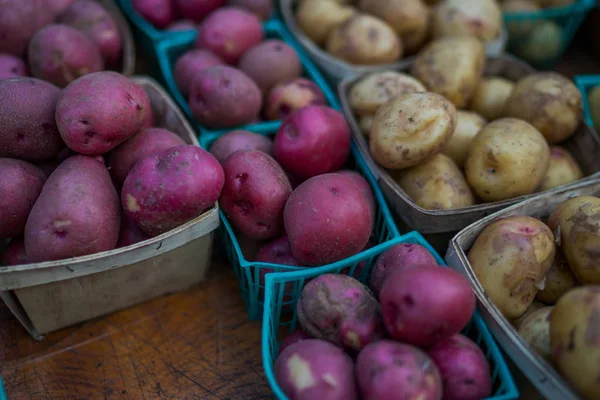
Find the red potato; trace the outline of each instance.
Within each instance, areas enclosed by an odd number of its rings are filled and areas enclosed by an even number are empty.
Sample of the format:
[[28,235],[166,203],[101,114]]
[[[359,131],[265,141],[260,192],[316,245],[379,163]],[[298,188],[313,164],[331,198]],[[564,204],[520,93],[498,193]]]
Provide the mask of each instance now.
[[166,129],[160,128],[146,128],[141,131],[117,147],[108,154],[108,162],[111,174],[118,184],[122,184],[130,171],[137,162],[155,153],[177,146],[186,144],[181,138],[174,133]]
[[307,339],[295,343],[289,346],[280,353],[275,362],[274,368],[275,378],[282,390],[290,399],[299,400],[358,400],[354,371],[354,366],[351,358],[340,348],[326,341],[315,339]]
[[175,8],[172,0],[132,0],[132,4],[135,10],[145,19],[157,28],[162,29],[170,25],[176,18]]
[[241,56],[249,49],[255,46],[263,40],[263,30],[260,20],[255,15],[244,9],[236,7],[223,7],[211,13],[199,26],[196,47],[210,50],[231,64],[237,64]]
[[285,338],[281,343],[279,349],[279,354],[285,350],[283,349],[285,349],[293,344],[303,340],[309,339],[313,338],[300,328],[299,328]]
[[429,355],[433,360],[440,372],[443,384],[443,400],[478,400],[489,397],[492,392],[492,387],[490,366],[485,356],[480,348],[468,338],[459,334],[441,341],[428,351]]
[[298,78],[291,81],[281,83],[271,89],[266,99],[264,113],[266,120],[275,120],[287,118],[293,111],[310,106],[326,106],[326,101],[325,96],[319,87],[313,82],[304,78]]
[[60,93],[60,89],[49,83],[36,79],[26,77],[0,80],[0,157],[9,157],[32,161],[41,161],[50,159],[56,156],[64,146],[55,121],[55,109]]
[[259,88],[250,78],[241,71],[231,67],[223,66],[215,66],[198,73],[192,82],[189,99],[189,104],[193,115],[200,123],[213,128],[229,128],[249,123],[257,117],[262,107],[262,96]]
[[28,76],[29,72],[27,66],[24,61],[20,58],[11,54],[5,53],[0,53],[0,80],[4,79],[21,77]]
[[252,12],[257,15],[260,19],[264,21],[268,20],[272,16],[274,8],[273,0],[229,0],[227,5],[243,8],[248,10]]
[[423,347],[429,347],[459,332],[467,325],[475,309],[476,299],[467,279],[457,272],[448,268],[435,265],[422,265],[411,267],[406,267],[394,272],[385,281],[381,289],[379,297],[381,304],[384,322],[389,335],[395,340]]
[[24,240],[22,236],[21,237],[15,238],[11,240],[6,248],[4,253],[0,259],[0,266],[9,266],[27,264],[31,263],[25,251]]
[[105,165],[95,157],[76,155],[65,160],[48,179],[27,220],[24,237],[27,256],[34,262],[57,260],[86,255],[114,249],[118,240],[120,221],[119,199]]
[[336,171],[343,167],[347,161],[350,154],[350,129],[343,115],[331,108],[320,106],[310,106],[297,110],[285,119],[276,134],[274,144],[274,155],[283,168],[302,179],[306,179],[323,174]]
[[[366,265],[366,261],[362,261],[357,264],[353,274],[350,274],[352,268],[348,267],[341,269],[339,273],[351,276],[357,279],[360,279],[362,275],[364,268]],[[368,250],[376,245],[376,243],[369,241],[365,247],[360,251],[363,252]]]
[[224,180],[223,168],[211,154],[199,147],[191,145],[183,145],[167,149],[149,156],[136,163],[124,181],[121,199],[126,216],[134,221],[145,235],[153,237],[169,231],[199,216],[216,202],[223,186]]
[[351,170],[342,170],[337,172],[352,179],[361,189],[361,191],[369,204],[371,212],[373,216],[373,222],[375,222],[376,216],[376,202],[375,197],[370,185],[366,179],[359,173],[355,171]]
[[50,4],[55,16],[59,16],[72,4],[78,0],[47,0]]
[[196,75],[208,68],[219,65],[225,65],[225,61],[210,51],[203,49],[191,49],[182,55],[175,63],[173,74],[177,87],[185,97],[189,97],[190,88]]
[[0,0],[0,52],[12,54],[21,57],[26,55],[28,43],[37,31],[44,26],[52,23],[55,16],[52,3],[47,0]]
[[46,180],[45,173],[34,165],[24,161],[10,158],[0,158],[0,239],[14,237],[23,234],[27,219],[37,199],[41,192]]
[[221,136],[211,145],[210,150],[211,154],[213,154],[221,164],[226,160],[228,156],[239,150],[257,150],[271,156],[272,154],[273,143],[265,136],[248,131],[240,130],[233,130]]
[[105,71],[86,75],[76,80],[63,90],[56,106],[56,120],[61,136],[69,148],[79,153],[89,155],[99,155],[108,152],[138,132],[146,120],[151,109],[149,98],[141,87],[127,78],[115,72]]
[[[261,262],[284,265],[295,266],[300,266],[301,264],[294,257],[290,249],[289,241],[286,235],[280,237],[271,241],[263,246],[260,250],[256,258],[256,261]],[[267,272],[273,272],[272,271],[265,271]]]
[[360,392],[363,400],[442,400],[442,384],[439,371],[427,354],[415,347],[409,345],[388,340],[383,340],[368,345],[359,353],[356,363],[356,376]]
[[64,87],[78,78],[87,74],[104,70],[104,63],[99,48],[88,36],[74,28],[66,25],[52,24],[41,29],[34,35],[29,44],[28,51],[29,67],[33,76],[50,82],[60,87]]
[[194,21],[188,20],[178,20],[180,21],[175,21],[168,26],[167,26],[166,30],[171,31],[181,31],[192,30],[196,29],[196,25],[195,25]]
[[149,236],[145,235],[138,227],[136,223],[130,219],[124,214],[121,220],[121,225],[119,234],[119,238],[116,246],[117,248],[126,247],[143,241],[149,239]]
[[225,184],[219,200],[219,204],[235,226],[245,235],[253,239],[267,239],[276,237],[283,232],[283,213],[284,207],[292,191],[291,186],[284,172],[274,159],[262,152],[255,150],[241,150],[230,155],[223,164],[225,175]]
[[200,22],[213,11],[225,4],[225,0],[174,0],[175,7],[179,14],[196,22]]

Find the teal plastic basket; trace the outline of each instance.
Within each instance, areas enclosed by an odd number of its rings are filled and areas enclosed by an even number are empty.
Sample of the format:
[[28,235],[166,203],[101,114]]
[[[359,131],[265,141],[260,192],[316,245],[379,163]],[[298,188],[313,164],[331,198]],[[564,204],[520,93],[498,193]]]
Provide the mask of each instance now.
[[[158,59],[163,80],[167,89],[189,119],[196,127],[200,135],[199,139],[202,146],[207,148],[207,144],[223,134],[234,129],[243,129],[262,134],[277,131],[282,121],[268,121],[225,129],[212,129],[202,125],[195,121],[187,101],[177,87],[173,75],[174,64],[183,53],[193,47],[197,33],[191,36],[172,37],[159,43],[157,47]],[[274,19],[263,24],[265,37],[280,39],[295,49],[303,67],[304,76],[315,82],[323,91],[329,105],[339,110],[339,105],[334,94],[330,89],[321,73],[281,22]]]
[[595,0],[578,0],[574,3],[566,6],[544,9],[534,12],[516,12],[504,14],[504,21],[509,34],[509,39],[507,45],[507,50],[540,69],[550,69],[555,63],[561,59],[586,15],[595,5]]
[[589,102],[589,93],[592,89],[600,84],[600,75],[578,75],[580,76],[575,76],[574,80],[580,91],[582,95],[584,110],[584,116],[586,124],[595,130],[594,122],[592,118],[591,113]]
[[[273,367],[277,356],[281,339],[295,330],[298,324],[295,304],[298,300],[302,289],[308,280],[327,273],[339,273],[344,267],[331,265],[308,270],[285,273],[270,273],[266,275],[265,305],[264,310],[262,332],[262,355],[264,371],[275,398],[281,400],[288,400],[275,379]],[[519,392],[503,356],[500,350],[477,310],[463,333],[474,341],[483,351],[490,365],[492,374],[493,395],[487,399],[494,400],[511,400],[519,398]],[[398,237],[378,247],[362,253],[357,261],[367,260],[366,266],[357,278],[363,283],[367,282],[372,266],[372,260],[389,248],[397,244],[406,243],[420,244],[425,247],[433,254],[440,265],[445,265],[443,260],[420,234],[415,231],[402,236]]]

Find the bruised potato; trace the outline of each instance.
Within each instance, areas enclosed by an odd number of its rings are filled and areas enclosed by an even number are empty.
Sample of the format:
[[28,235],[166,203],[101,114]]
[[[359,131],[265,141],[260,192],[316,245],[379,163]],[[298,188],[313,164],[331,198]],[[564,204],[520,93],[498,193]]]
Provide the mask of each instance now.
[[312,0],[302,0],[299,5],[296,11],[296,20],[301,30],[318,45],[324,46],[330,33],[334,28],[348,19],[357,12],[353,7],[334,1]]
[[423,84],[411,76],[400,72],[390,71],[383,71],[370,74],[355,83],[349,93],[348,99],[353,112],[361,116],[373,116],[381,106],[393,98],[400,94],[418,92],[425,92],[426,90]]
[[539,290],[535,299],[546,304],[554,305],[559,300],[562,295],[575,286],[576,282],[574,277],[570,270],[568,265],[561,251],[557,250],[555,256],[554,260],[545,278],[545,281],[543,289]]
[[370,151],[375,161],[380,165],[389,169],[400,169],[415,166],[441,151],[450,138],[456,126],[456,111],[454,106],[442,96],[429,92],[411,93],[400,95],[379,108],[372,125],[370,135]]
[[499,36],[502,24],[502,12],[496,0],[444,0],[434,7],[432,14],[432,33],[434,37],[455,36],[473,36],[483,41],[490,41],[495,39]]
[[553,307],[549,306],[538,310],[529,315],[524,321],[518,331],[519,335],[541,356],[551,362],[551,350],[549,332],[549,321]]
[[442,154],[437,154],[423,164],[393,173],[394,179],[412,200],[419,206],[425,209],[452,209],[470,206],[475,203],[474,197],[461,171],[451,158]]
[[514,83],[506,79],[499,77],[488,77],[482,79],[476,89],[471,102],[471,109],[477,112],[489,120],[493,120],[498,119],[504,116],[505,105],[507,100],[510,96],[514,87]]
[[370,15],[364,14],[356,14],[333,29],[328,38],[326,44],[326,50],[331,54],[341,59],[353,64],[364,65],[375,65],[391,63],[401,58],[403,52],[403,48],[401,40],[396,34],[390,26],[380,19]]
[[540,191],[544,191],[576,181],[584,177],[583,172],[571,154],[565,149],[559,146],[550,146],[550,152],[551,154],[549,168],[544,178],[540,187]]
[[425,85],[427,89],[445,97],[458,107],[466,107],[481,78],[485,59],[485,51],[484,46],[478,39],[471,37],[446,37],[437,39],[428,44],[416,57],[410,73]]
[[538,220],[527,216],[514,216],[496,220],[487,226],[476,239],[468,254],[468,258],[474,272],[486,293],[504,316],[510,319],[516,319],[526,312],[533,301],[538,289],[553,261],[555,253],[554,237],[551,230],[545,224]]
[[524,121],[512,118],[502,118],[485,126],[476,137],[469,148],[465,164],[465,171],[467,180],[470,186],[481,199],[488,202],[504,200],[532,193],[539,187],[548,170],[550,158],[550,152],[549,147],[544,138],[533,126]]
[[506,116],[522,119],[528,122],[541,132],[550,144],[555,144],[563,141],[574,134],[579,124],[582,114],[582,96],[571,80],[555,72],[540,72],[526,76],[518,81],[507,103]]
[[486,124],[486,120],[480,115],[474,112],[468,111],[463,111],[459,110],[457,113],[457,123],[455,131],[447,144],[442,151],[442,153],[448,156],[461,168],[463,167],[467,154],[468,148],[475,137]]

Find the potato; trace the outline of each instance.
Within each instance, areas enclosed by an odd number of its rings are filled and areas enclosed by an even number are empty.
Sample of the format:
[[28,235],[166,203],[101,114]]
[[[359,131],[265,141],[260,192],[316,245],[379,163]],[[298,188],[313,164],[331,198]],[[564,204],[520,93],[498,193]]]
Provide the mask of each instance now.
[[119,199],[108,172],[101,158],[76,155],[65,160],[48,179],[27,220],[24,235],[26,254],[34,262],[51,261],[92,254],[114,249],[118,239],[120,224],[120,214]]
[[[536,311],[542,308],[547,307],[547,305],[536,300],[531,303],[531,304],[527,309],[527,311],[519,317],[514,319],[510,320],[511,324],[515,327],[516,330],[520,329],[520,328],[529,315],[533,314]],[[558,254],[558,252],[555,253]]]
[[189,96],[190,89],[194,79],[197,75],[206,69],[214,66],[225,65],[225,61],[215,54],[208,50],[195,48],[185,52],[182,56],[178,58],[174,66],[173,77],[178,88],[185,97]]
[[479,235],[468,253],[468,258],[474,272],[486,293],[504,316],[510,319],[515,319],[524,314],[533,301],[536,294],[553,262],[556,250],[554,242],[554,236],[549,228],[539,220],[525,216],[514,216],[496,220],[487,226]]
[[46,0],[51,4],[51,8],[53,9],[55,16],[59,16],[72,4],[78,0]]
[[548,225],[555,233],[560,247],[573,275],[581,284],[600,284],[600,265],[597,261],[597,250],[600,246],[600,199],[592,196],[579,196],[566,201],[555,208],[548,221]]
[[[290,46],[281,40],[277,39],[267,40],[248,50],[242,57],[239,63],[239,68],[251,78],[265,94],[275,86],[297,78],[302,74],[302,66],[295,50]],[[272,68],[275,64],[278,68]]]
[[389,340],[383,340],[366,346],[359,354],[356,363],[356,375],[359,389],[364,399],[375,400],[406,400],[410,399],[429,400],[438,400],[442,398],[442,384],[439,371],[428,355],[418,348]]
[[314,339],[299,327],[293,333],[289,334],[286,338],[282,340],[279,346],[279,355],[286,348],[297,342],[308,339]]
[[235,130],[226,133],[213,142],[209,150],[222,165],[228,156],[239,150],[258,150],[268,155],[272,156],[273,150],[273,143],[265,136],[248,131],[240,130]]
[[544,191],[576,181],[583,178],[584,176],[583,172],[571,154],[565,149],[559,146],[551,146],[550,149],[551,155],[549,168],[545,177],[540,187],[540,191]]
[[473,111],[477,112],[487,119],[492,120],[498,119],[504,116],[506,101],[510,96],[514,88],[515,84],[509,80],[499,77],[485,77],[478,85],[471,100],[470,107]]
[[28,44],[30,40],[38,30],[52,22],[55,17],[52,3],[47,0],[1,0],[0,5],[0,52],[10,54],[21,57],[25,56]]
[[352,64],[365,65],[377,65],[391,63],[401,58],[403,52],[403,48],[401,40],[396,34],[390,26],[380,19],[370,15],[364,14],[356,14],[334,28],[327,39],[326,46],[326,50],[334,56],[339,58]]
[[140,230],[135,222],[130,219],[124,214],[121,219],[121,225],[119,233],[119,238],[116,247],[118,248],[125,247],[144,241],[150,238]]
[[454,36],[473,36],[483,41],[492,41],[499,37],[502,26],[502,12],[499,5],[496,0],[443,0],[433,8],[431,25],[432,29],[432,33],[434,37]]
[[23,77],[29,75],[29,72],[26,63],[18,57],[11,54],[4,53],[0,53],[0,80],[11,78]]
[[212,12],[225,4],[226,0],[174,0],[175,7],[179,14],[196,22],[199,22],[206,18]]
[[14,78],[10,79],[0,80],[0,157],[6,157],[17,158],[29,161],[43,161],[56,157],[64,146],[55,122],[55,110],[60,91],[57,87],[49,83],[33,78]]
[[[298,260],[296,260],[291,252],[289,241],[287,235],[284,235],[272,240],[263,246],[258,253],[255,261],[260,262],[292,266],[301,266]],[[261,272],[266,269],[264,267]]]
[[434,40],[427,45],[416,57],[411,70],[411,74],[425,85],[427,89],[445,97],[458,107],[465,107],[470,100],[482,76],[485,58],[484,46],[480,41],[472,37],[447,37]]
[[478,196],[485,201],[498,201],[532,193],[538,188],[548,171],[550,160],[550,152],[549,147],[543,136],[531,125],[524,121],[513,118],[502,118],[491,123],[482,128],[469,147],[465,164],[465,172],[468,184]]
[[551,314],[553,307],[545,307],[534,312],[525,319],[518,331],[523,340],[533,348],[535,352],[548,361],[552,361],[549,332],[549,323]]
[[360,116],[373,116],[380,107],[395,97],[401,94],[427,91],[425,87],[416,79],[404,73],[393,71],[383,71],[369,74],[353,85],[348,95],[348,101],[353,112]]
[[174,1],[170,0],[132,0],[133,7],[137,13],[157,28],[162,29],[167,27],[176,19],[176,13]]
[[398,96],[379,108],[372,125],[370,135],[370,152],[376,162],[383,167],[391,169],[401,169],[418,165],[440,152],[449,140],[456,126],[456,111],[454,105],[441,96],[430,92],[423,93],[406,93]]
[[539,290],[536,295],[536,300],[548,304],[553,305],[569,290],[577,284],[561,251],[560,250],[556,252],[552,265],[546,275],[543,289]]
[[352,179],[360,188],[362,192],[370,207],[371,213],[373,216],[373,222],[375,222],[377,217],[376,213],[377,211],[376,200],[373,192],[369,183],[365,178],[365,177],[358,172],[353,170],[341,170],[336,173],[344,175]]
[[475,204],[475,199],[468,185],[462,172],[450,158],[442,154],[437,154],[420,165],[392,173],[392,177],[413,201],[420,207],[427,209],[452,209],[466,207]]
[[231,6],[234,6],[246,9],[252,12],[258,16],[261,20],[266,21],[270,19],[273,13],[274,9],[274,0],[230,0],[226,3]]
[[526,61],[535,64],[542,64],[551,62],[560,55],[563,50],[564,45],[563,38],[564,34],[563,30],[558,24],[553,21],[542,21],[537,23],[529,35],[516,45],[514,50],[515,54],[522,58]]
[[38,168],[32,164],[24,161],[10,158],[0,158],[0,206],[0,239],[14,237],[23,234],[26,222],[30,212],[39,196],[46,180],[45,174]]
[[25,251],[24,241],[24,237],[18,237],[12,239],[7,246],[4,252],[0,258],[0,266],[9,266],[27,264],[31,263]]
[[304,286],[297,304],[297,311],[298,321],[306,333],[316,338],[330,341],[334,344],[355,351],[359,351],[369,344],[384,337],[384,331],[379,304],[366,287],[357,280],[347,275],[335,274],[324,274],[313,279]]
[[597,85],[590,90],[588,94],[589,109],[594,126],[597,131],[600,127],[600,85]]
[[582,397],[587,400],[596,400],[600,391],[600,382],[598,378],[598,365],[600,365],[600,286],[585,286],[569,290],[558,302],[551,313],[550,322],[550,341],[554,362],[558,370]]
[[372,116],[362,116],[364,117],[360,117],[359,123],[359,127],[360,129],[362,134],[368,138],[370,135],[370,133],[374,119],[374,117]]
[[[540,11],[539,1],[529,0],[506,0],[501,3],[502,12],[509,14],[512,13],[535,12]],[[506,24],[509,36],[512,40],[521,39],[529,35],[535,26],[536,21],[528,20],[514,20]]]
[[293,111],[309,106],[325,106],[326,102],[325,95],[317,84],[305,78],[297,78],[277,85],[270,90],[265,100],[264,115],[266,120],[278,120],[287,118]]
[[579,125],[582,115],[582,97],[576,86],[567,78],[555,72],[538,72],[527,76],[519,80],[507,102],[506,115],[512,117],[522,119],[530,123],[541,132],[550,144],[555,144],[565,140],[572,136]]
[[139,131],[151,111],[149,97],[141,87],[127,78],[115,72],[105,71],[86,75],[72,82],[61,94],[56,106],[56,122],[62,138],[71,149],[79,153],[89,155],[98,155],[106,153],[120,144]]
[[475,137],[486,124],[487,122],[483,117],[475,112],[458,110],[456,114],[457,118],[457,122],[455,130],[446,146],[442,149],[442,153],[448,156],[455,162],[458,167],[463,168],[467,155],[468,149]]
[[301,30],[318,45],[324,46],[332,30],[345,21],[354,15],[356,11],[353,7],[341,4],[335,1],[311,0],[301,0],[296,11],[296,20]]

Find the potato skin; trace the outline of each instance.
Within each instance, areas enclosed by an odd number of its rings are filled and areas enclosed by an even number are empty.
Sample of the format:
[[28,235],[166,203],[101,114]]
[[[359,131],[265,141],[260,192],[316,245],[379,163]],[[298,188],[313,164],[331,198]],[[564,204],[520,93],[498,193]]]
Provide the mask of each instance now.
[[549,228],[539,220],[525,216],[517,216],[499,219],[491,223],[481,232],[468,253],[468,258],[479,281],[487,294],[503,315],[510,319],[516,319],[526,312],[533,301],[540,285],[547,273],[553,261],[555,254],[554,236]]
[[173,74],[177,87],[186,98],[188,97],[191,85],[196,75],[206,69],[218,65],[225,65],[225,61],[215,54],[205,49],[198,49],[194,48],[186,52],[180,57],[177,60],[174,67]]
[[[511,323],[515,328],[518,331],[522,325],[529,315],[533,314],[536,311],[542,308],[547,307],[547,305],[536,300],[531,303],[531,304],[527,309],[525,313],[520,316],[520,317],[513,319],[510,320]],[[558,251],[555,253],[558,254]]]
[[55,16],[51,2],[47,0],[2,0],[0,3],[0,38],[0,53],[4,52],[21,57],[25,56],[28,44],[30,40],[36,32],[44,26],[52,23]]
[[552,311],[554,307],[545,307],[534,312],[525,319],[518,331],[519,335],[541,356],[548,361],[552,360],[550,341],[550,319]]
[[330,33],[340,24],[344,22],[356,13],[355,8],[347,5],[339,4],[335,1],[311,0],[302,0],[299,5],[296,12],[296,21],[304,33],[318,45],[324,46]]
[[545,278],[544,289],[539,290],[536,296],[536,300],[548,304],[553,305],[569,290],[577,284],[561,251],[557,249],[554,260]]
[[468,149],[475,137],[488,121],[476,112],[457,110],[457,124],[455,130],[446,146],[442,149],[442,153],[448,156],[456,163],[458,167],[463,168],[467,155]]
[[584,176],[583,172],[571,154],[565,149],[559,146],[550,146],[550,152],[551,154],[549,168],[540,186],[540,191],[544,191],[576,181],[583,178]]
[[484,45],[474,37],[444,37],[432,41],[417,55],[411,70],[412,75],[425,85],[427,89],[445,97],[459,108],[465,107],[471,98],[482,76],[485,58]]
[[478,134],[470,145],[465,163],[465,172],[468,184],[483,201],[498,201],[532,193],[539,187],[548,170],[550,159],[550,152],[549,147],[543,136],[532,126],[524,121],[512,118],[503,118],[486,125]]
[[298,78],[281,83],[272,88],[269,92],[266,98],[263,113],[266,120],[281,120],[286,118],[296,110],[309,106],[325,106],[326,102],[325,95],[316,83],[306,78]]
[[573,289],[561,298],[553,309],[550,320],[550,340],[554,362],[558,370],[584,399],[591,400],[597,399],[600,392],[600,382],[598,378],[598,365],[600,365],[600,286],[586,286]]
[[484,77],[479,84],[476,89],[470,104],[471,109],[489,120],[493,120],[498,119],[504,116],[506,103],[514,88],[515,84],[509,80],[499,77]]
[[555,72],[539,72],[527,76],[518,81],[511,95],[506,104],[506,116],[522,119],[528,122],[541,132],[550,144],[555,144],[565,140],[574,134],[580,122],[582,114],[582,96],[571,80]]
[[[299,77],[302,73],[302,66],[295,50],[290,46],[281,40],[277,39],[267,40],[248,50],[241,58],[238,67],[254,81],[265,94],[272,88],[277,85]],[[278,68],[272,68],[275,64]]]
[[450,102],[441,96],[430,92],[423,93],[409,93],[400,95],[379,108],[372,125],[370,135],[370,153],[378,164],[389,169],[400,169],[414,166],[440,152],[449,140],[456,126],[456,109]]
[[490,41],[495,39],[499,36],[502,24],[502,15],[500,7],[496,0],[445,0],[434,7],[432,14],[432,33],[434,37],[453,36],[473,36],[483,41]]
[[422,164],[414,167],[392,173],[394,179],[412,200],[419,206],[426,209],[451,209],[467,207],[475,204],[475,199],[471,190],[468,185],[462,172],[450,158],[442,154],[437,154]]
[[29,75],[29,71],[27,66],[24,61],[20,58],[16,56],[9,54],[4,53],[0,53],[0,80],[11,78],[15,78],[27,76]]
[[258,150],[268,155],[272,156],[273,150],[273,143],[268,137],[253,132],[242,130],[233,130],[221,136],[213,142],[209,150],[222,165],[228,156],[239,150]]

